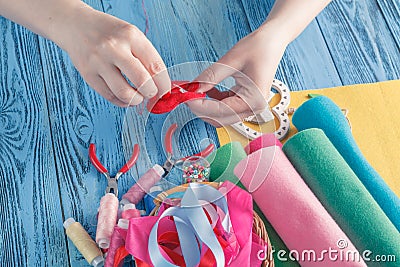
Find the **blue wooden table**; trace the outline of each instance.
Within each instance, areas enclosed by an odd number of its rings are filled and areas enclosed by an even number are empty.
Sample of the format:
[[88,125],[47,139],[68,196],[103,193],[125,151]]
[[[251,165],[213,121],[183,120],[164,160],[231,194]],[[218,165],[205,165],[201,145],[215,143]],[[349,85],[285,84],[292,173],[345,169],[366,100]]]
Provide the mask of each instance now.
[[[67,55],[52,43],[5,19],[0,17],[1,40],[0,48],[0,266],[86,266],[86,262],[66,238],[62,224],[65,218],[72,217],[81,222],[91,235],[95,234],[96,212],[100,198],[104,192],[106,181],[91,165],[88,158],[88,147],[91,142],[97,143],[99,159],[114,173],[124,163],[129,149],[133,143],[139,143],[148,152],[142,154],[132,171],[120,179],[120,190],[123,194],[133,183],[135,179],[155,163],[163,163],[165,159],[161,143],[165,120],[183,122],[190,115],[187,110],[168,116],[146,116],[112,106],[89,88],[76,71]],[[288,47],[276,75],[293,90],[301,90],[380,81],[400,78],[400,0],[339,0],[334,2],[317,17],[297,40]],[[144,30],[147,16],[149,29],[147,36],[161,54],[168,66],[190,61],[215,61],[239,40],[262,24],[274,1],[238,0],[207,0],[199,1],[177,0],[130,0],[87,0],[89,4],[98,9],[126,20]],[[201,140],[208,138],[218,144],[215,130],[198,119],[185,124],[178,139],[182,155],[199,150]]]

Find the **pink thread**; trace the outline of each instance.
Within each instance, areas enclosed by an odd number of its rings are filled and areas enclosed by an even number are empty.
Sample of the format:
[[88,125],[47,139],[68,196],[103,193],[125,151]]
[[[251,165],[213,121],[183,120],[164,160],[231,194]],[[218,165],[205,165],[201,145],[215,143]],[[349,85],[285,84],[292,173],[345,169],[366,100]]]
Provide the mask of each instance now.
[[134,218],[141,217],[141,214],[139,210],[135,209],[130,209],[132,210],[127,210],[122,212],[122,218],[125,219],[129,219]]
[[137,209],[136,208],[135,204],[130,203],[123,205],[123,210],[121,215],[122,219],[128,220],[132,218],[142,217],[141,216],[141,212]]
[[145,4],[144,0],[142,0],[142,8],[144,13],[145,19],[145,24],[146,26],[145,31],[144,35],[145,33],[145,36],[147,36],[149,29],[149,19],[146,8],[145,9]]
[[131,203],[136,204],[140,202],[147,192],[149,192],[150,188],[158,182],[161,178],[164,173],[164,172],[163,168],[159,165],[155,165],[150,169],[138,180],[136,184],[131,187],[128,191],[128,192],[123,195],[122,198],[130,202]]
[[110,247],[110,241],[117,219],[119,202],[117,197],[114,194],[108,193],[101,198],[98,216],[98,221],[96,235],[96,243],[98,243],[99,247],[103,249]]
[[115,226],[112,236],[109,249],[106,258],[104,267],[113,267],[114,265],[115,254],[118,248],[125,245],[125,239],[127,231],[127,229],[123,229],[117,226]]

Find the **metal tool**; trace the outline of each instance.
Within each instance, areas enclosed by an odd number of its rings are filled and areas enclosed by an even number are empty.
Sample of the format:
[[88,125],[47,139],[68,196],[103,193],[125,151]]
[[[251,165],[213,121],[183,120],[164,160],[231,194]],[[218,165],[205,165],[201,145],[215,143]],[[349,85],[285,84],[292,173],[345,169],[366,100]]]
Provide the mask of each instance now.
[[173,153],[172,138],[174,133],[178,127],[178,125],[173,123],[167,131],[164,140],[165,147],[167,154],[167,158],[165,162],[162,166],[165,172],[163,176],[164,177],[168,175],[168,174],[172,169],[172,168],[178,164],[182,163],[187,159],[191,157],[197,156],[198,157],[207,157],[214,149],[214,144],[212,144],[208,145],[205,149],[198,153],[194,155],[185,157],[178,159],[174,159]]
[[134,147],[133,152],[131,157],[127,162],[117,173],[114,177],[111,177],[108,171],[101,163],[98,159],[96,155],[96,148],[95,144],[91,143],[89,147],[89,156],[92,163],[97,170],[103,174],[104,174],[107,179],[108,185],[107,183],[106,193],[113,193],[117,198],[118,196],[118,180],[121,175],[126,173],[136,162],[139,155],[140,150],[138,144],[135,144]]

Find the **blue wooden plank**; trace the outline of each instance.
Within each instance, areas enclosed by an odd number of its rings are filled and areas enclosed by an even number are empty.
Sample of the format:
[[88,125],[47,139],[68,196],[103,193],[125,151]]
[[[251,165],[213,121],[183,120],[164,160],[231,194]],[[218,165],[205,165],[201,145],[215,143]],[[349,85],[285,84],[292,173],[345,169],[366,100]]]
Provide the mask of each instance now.
[[388,27],[392,34],[395,42],[397,43],[397,46],[400,50],[400,23],[399,25],[400,17],[400,1],[396,0],[378,0],[377,2],[384,17]]
[[[317,22],[313,20],[300,36],[288,46],[277,70],[276,77],[286,83],[291,90],[295,91],[299,90],[340,86],[342,83],[338,74],[335,66],[324,39],[318,26]],[[252,30],[256,29],[264,22],[272,7],[274,2],[273,0],[263,1],[241,0],[246,11],[247,16]],[[275,37],[271,36],[271,42],[273,42]]]
[[1,39],[0,44],[0,189],[0,205],[2,211],[0,217],[0,266],[68,266],[68,256],[66,252],[66,241],[62,229],[62,213],[60,207],[59,191],[53,153],[45,93],[45,88],[41,66],[37,36],[3,18],[0,18]]
[[[324,36],[327,41],[327,44],[340,76],[344,84],[364,83],[381,81],[400,78],[400,57],[399,48],[389,29],[376,0],[362,1],[337,1],[335,0],[319,15],[317,19]],[[386,12],[388,13],[391,7],[388,2]],[[398,23],[398,17],[395,23]]]

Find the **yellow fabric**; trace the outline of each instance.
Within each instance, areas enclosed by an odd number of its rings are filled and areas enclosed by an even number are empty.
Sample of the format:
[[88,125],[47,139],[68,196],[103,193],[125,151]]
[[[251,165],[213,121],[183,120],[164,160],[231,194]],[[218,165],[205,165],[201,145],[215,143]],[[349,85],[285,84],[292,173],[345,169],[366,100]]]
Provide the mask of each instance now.
[[[370,84],[364,84],[324,89],[295,92],[291,92],[291,103],[290,107],[296,108],[309,99],[308,93],[325,95],[330,98],[338,105],[349,110],[348,117],[350,120],[354,137],[364,155],[370,163],[384,179],[393,191],[400,197],[400,128],[398,120],[400,120],[400,80]],[[249,141],[245,138],[236,132],[230,127],[226,127],[217,130],[221,146],[232,141],[239,141],[245,146]],[[274,132],[274,124],[270,123],[262,126],[263,132]],[[290,136],[296,133],[296,129],[291,124]],[[253,129],[259,130],[259,128],[252,126]],[[276,102],[280,99],[274,99]]]

